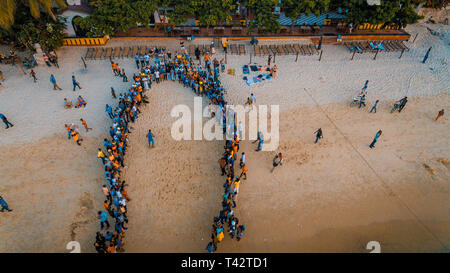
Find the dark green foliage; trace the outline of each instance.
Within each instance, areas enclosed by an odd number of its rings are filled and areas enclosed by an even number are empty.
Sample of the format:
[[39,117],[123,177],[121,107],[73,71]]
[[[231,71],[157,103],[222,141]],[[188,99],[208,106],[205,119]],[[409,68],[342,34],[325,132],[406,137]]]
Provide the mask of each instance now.
[[149,25],[154,11],[156,10],[158,1],[134,0],[97,0],[90,3],[96,7],[94,13],[89,16],[84,18],[80,17],[75,19],[75,23],[82,29],[86,30],[89,37],[97,37],[107,35],[112,35],[119,31],[127,32],[131,28],[141,25],[145,27]]

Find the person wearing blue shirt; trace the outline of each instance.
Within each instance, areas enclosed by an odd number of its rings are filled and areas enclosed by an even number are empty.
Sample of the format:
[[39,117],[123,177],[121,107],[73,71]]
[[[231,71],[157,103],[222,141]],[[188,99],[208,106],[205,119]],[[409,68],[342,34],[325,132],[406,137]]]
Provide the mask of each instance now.
[[150,148],[150,145],[151,143],[153,148],[155,144],[154,142],[154,138],[153,140],[154,135],[152,133],[150,129],[149,130],[147,134],[148,142]]
[[57,85],[56,80],[56,79],[52,73],[50,77],[50,82],[53,84],[54,90],[58,90],[56,89],[63,90]]
[[0,202],[1,208],[1,212],[5,212],[3,211],[5,210],[9,212],[13,210],[9,209],[7,202],[1,197],[3,196],[0,196]]
[[106,229],[109,229],[110,225],[107,219],[108,219],[108,214],[106,212],[102,211],[98,211],[98,217],[100,221],[100,226],[101,230],[103,229],[104,225],[105,224],[107,225]]
[[380,136],[381,136],[382,132],[382,130],[379,130],[376,134],[376,135],[373,140],[369,147],[372,149]]
[[14,125],[7,120],[6,116],[5,116],[1,113],[0,112],[0,117],[6,126],[6,129],[10,128],[8,127],[13,127]]
[[79,89],[82,89],[78,82],[76,80],[74,75],[72,75],[73,90],[74,92],[77,86]]

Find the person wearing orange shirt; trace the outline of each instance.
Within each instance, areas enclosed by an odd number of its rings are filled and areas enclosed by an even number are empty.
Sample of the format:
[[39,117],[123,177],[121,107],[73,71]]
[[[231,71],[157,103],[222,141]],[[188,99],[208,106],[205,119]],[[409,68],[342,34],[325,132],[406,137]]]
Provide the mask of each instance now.
[[87,130],[92,130],[92,128],[89,128],[86,122],[86,121],[81,118],[80,120],[85,128],[87,133],[89,131]]
[[242,172],[240,176],[238,177],[241,178],[242,176],[246,176],[244,178],[246,181],[247,177],[247,171],[248,171],[246,166],[245,163],[242,167]]

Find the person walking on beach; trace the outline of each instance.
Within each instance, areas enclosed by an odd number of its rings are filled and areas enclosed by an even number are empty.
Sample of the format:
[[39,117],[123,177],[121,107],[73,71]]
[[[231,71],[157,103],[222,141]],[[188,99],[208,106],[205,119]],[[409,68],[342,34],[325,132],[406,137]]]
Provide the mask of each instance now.
[[53,74],[51,74],[50,79],[50,81],[53,85],[54,90],[58,90],[56,89],[63,90],[57,85],[56,80],[56,79]]
[[147,134],[147,137],[149,146],[149,148],[151,143],[153,148],[155,144],[153,137],[154,139],[154,136],[150,129],[149,130]]
[[245,152],[242,152],[240,160],[240,164],[241,170],[242,168],[245,164]]
[[258,135],[257,140],[256,140],[252,143],[257,142],[258,142],[258,146],[256,150],[256,151],[260,151],[262,149],[263,141],[263,136],[261,131],[258,131]]
[[243,175],[245,180],[247,179],[247,174],[248,170],[245,164],[242,166],[242,171],[239,177],[240,179]]
[[320,128],[315,132],[314,132],[316,135],[316,139],[314,143],[317,143],[320,138],[324,138],[323,137],[322,129]]
[[135,62],[136,64],[138,70],[139,68],[139,55],[137,52],[134,57],[135,58]]
[[439,111],[437,116],[435,120],[436,121],[441,117],[444,115],[444,109],[443,109]]
[[373,106],[370,111],[371,114],[374,110],[374,113],[378,112],[377,111],[377,106],[379,102],[379,100],[376,100],[375,104]]
[[77,82],[74,75],[72,75],[73,90],[74,92],[77,86],[79,89],[82,89],[80,85],[79,86],[79,82]]
[[71,132],[71,136],[76,142],[80,147],[81,145],[81,143],[83,140],[80,136],[78,132],[77,131],[72,129]]
[[115,91],[113,87],[111,87],[111,94],[114,99],[118,99],[117,98]]
[[30,73],[30,75],[33,79],[35,84],[37,81],[36,74],[33,69],[32,69]]
[[372,148],[374,148],[375,144],[378,140],[378,139],[381,135],[382,134],[382,130],[379,130],[376,134],[376,135],[373,140],[369,147]]
[[274,171],[275,167],[279,166],[277,165],[282,165],[283,163],[283,156],[281,152],[277,154],[276,154],[274,158],[273,159],[273,167],[271,171],[272,172]]
[[362,95],[360,99],[360,102],[359,107],[360,109],[363,104],[365,108],[366,105],[365,100],[365,95]]
[[7,203],[3,198],[4,197],[0,196],[0,202],[1,208],[1,212],[5,212],[3,211],[5,210],[9,212],[13,210],[11,209],[9,209],[9,207]]
[[431,52],[432,47],[430,47],[427,51],[422,62],[423,63],[425,63],[429,56],[430,50]]
[[86,122],[86,121],[81,118],[80,119],[80,120],[85,128],[86,130],[87,133],[89,130],[92,130],[92,128],[89,128]]
[[109,229],[110,225],[107,219],[108,219],[108,214],[106,212],[99,210],[98,213],[98,218],[100,221],[100,229],[103,230],[105,224],[107,225],[106,229]]
[[226,166],[226,162],[224,158],[222,158],[219,160],[219,164],[221,168],[221,173],[222,171],[221,176],[222,176],[226,174],[225,168]]
[[269,54],[268,59],[268,66],[270,67],[272,57],[271,54]]
[[404,98],[400,100],[399,110],[398,108],[399,113],[402,111],[405,106],[407,102],[408,101],[406,95]]
[[7,120],[6,116],[1,113],[0,112],[0,117],[6,126],[5,130],[6,129],[7,129],[14,126],[14,125]]
[[366,91],[368,87],[369,80],[366,80],[366,81],[361,91],[361,95],[365,95],[366,93]]

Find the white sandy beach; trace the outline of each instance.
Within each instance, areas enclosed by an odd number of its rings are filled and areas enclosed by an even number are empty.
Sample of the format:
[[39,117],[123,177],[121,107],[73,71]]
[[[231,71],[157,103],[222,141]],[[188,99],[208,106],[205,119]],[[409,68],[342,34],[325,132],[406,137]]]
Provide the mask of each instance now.
[[[344,46],[324,45],[322,60],[318,61],[319,56],[300,56],[296,63],[294,55],[276,56],[277,77],[271,81],[247,86],[243,80],[242,66],[249,63],[249,56],[227,56],[227,68],[236,68],[236,75],[220,74],[229,104],[244,104],[250,93],[254,93],[257,105],[280,104],[280,151],[285,155],[286,163],[271,175],[270,168],[274,152],[255,152],[256,145],[244,140],[240,149],[247,154],[249,178],[242,182],[236,215],[247,228],[245,236],[239,243],[226,235],[218,252],[367,252],[364,245],[373,240],[380,241],[384,252],[416,252],[447,251],[450,243],[449,191],[450,171],[450,128],[448,118],[450,102],[449,45],[449,26],[427,25],[445,34],[442,38],[429,34],[425,24],[409,25],[406,30],[414,37],[419,32],[415,43],[405,42],[410,49],[399,60],[400,53],[380,53],[374,62],[372,54],[357,54],[352,62],[350,53]],[[0,89],[0,111],[16,126],[7,130],[0,128],[0,193],[14,211],[0,215],[0,252],[67,252],[64,245],[71,240],[80,241],[83,252],[94,252],[93,244],[98,225],[95,215],[98,209],[103,209],[101,187],[103,180],[102,166],[96,157],[96,153],[108,131],[111,122],[104,111],[106,103],[116,105],[110,94],[111,85],[119,94],[132,84],[112,75],[109,60],[89,61],[85,70],[80,59],[87,49],[79,47],[65,47],[58,51],[60,68],[39,67],[35,69],[39,81],[35,84],[30,77],[19,73],[14,67],[2,65],[5,88]],[[170,117],[170,109],[177,104],[193,105],[193,93],[177,83],[163,82],[149,90],[150,104],[144,106],[131,134],[124,178],[129,185],[129,228],[126,234],[125,248],[126,252],[203,252],[209,239],[212,220],[219,212],[223,181],[217,161],[223,149],[223,141],[174,141],[169,134],[174,118]],[[82,148],[67,139],[64,123],[79,123],[79,118],[84,118],[93,130],[86,134],[80,127],[84,140]],[[178,40],[131,40],[111,39],[106,46],[138,44],[165,45],[173,52],[178,49]],[[365,80],[369,80],[367,105],[365,109],[349,108],[350,101],[361,89]],[[88,102],[86,109],[63,109],[63,98],[74,100],[81,94]],[[389,113],[394,101],[406,95],[411,99],[402,113]],[[133,58],[118,60],[130,79],[136,70]],[[156,146],[153,150],[146,147],[145,132],[150,128],[155,133]],[[52,72],[64,91],[53,91],[48,78]],[[384,133],[372,151],[368,146],[379,128]],[[320,127],[324,130],[324,139],[314,145],[314,131]],[[83,88],[73,93],[71,80],[73,72]],[[367,113],[377,98],[380,102],[376,115]],[[434,47],[426,64],[420,63],[429,46]],[[251,57],[259,66],[267,63],[267,57]],[[433,121],[438,111],[444,108],[447,113],[437,122]],[[211,39],[195,39],[192,43],[208,44]],[[276,42],[261,39],[259,44]],[[251,46],[245,41],[248,53]]]

